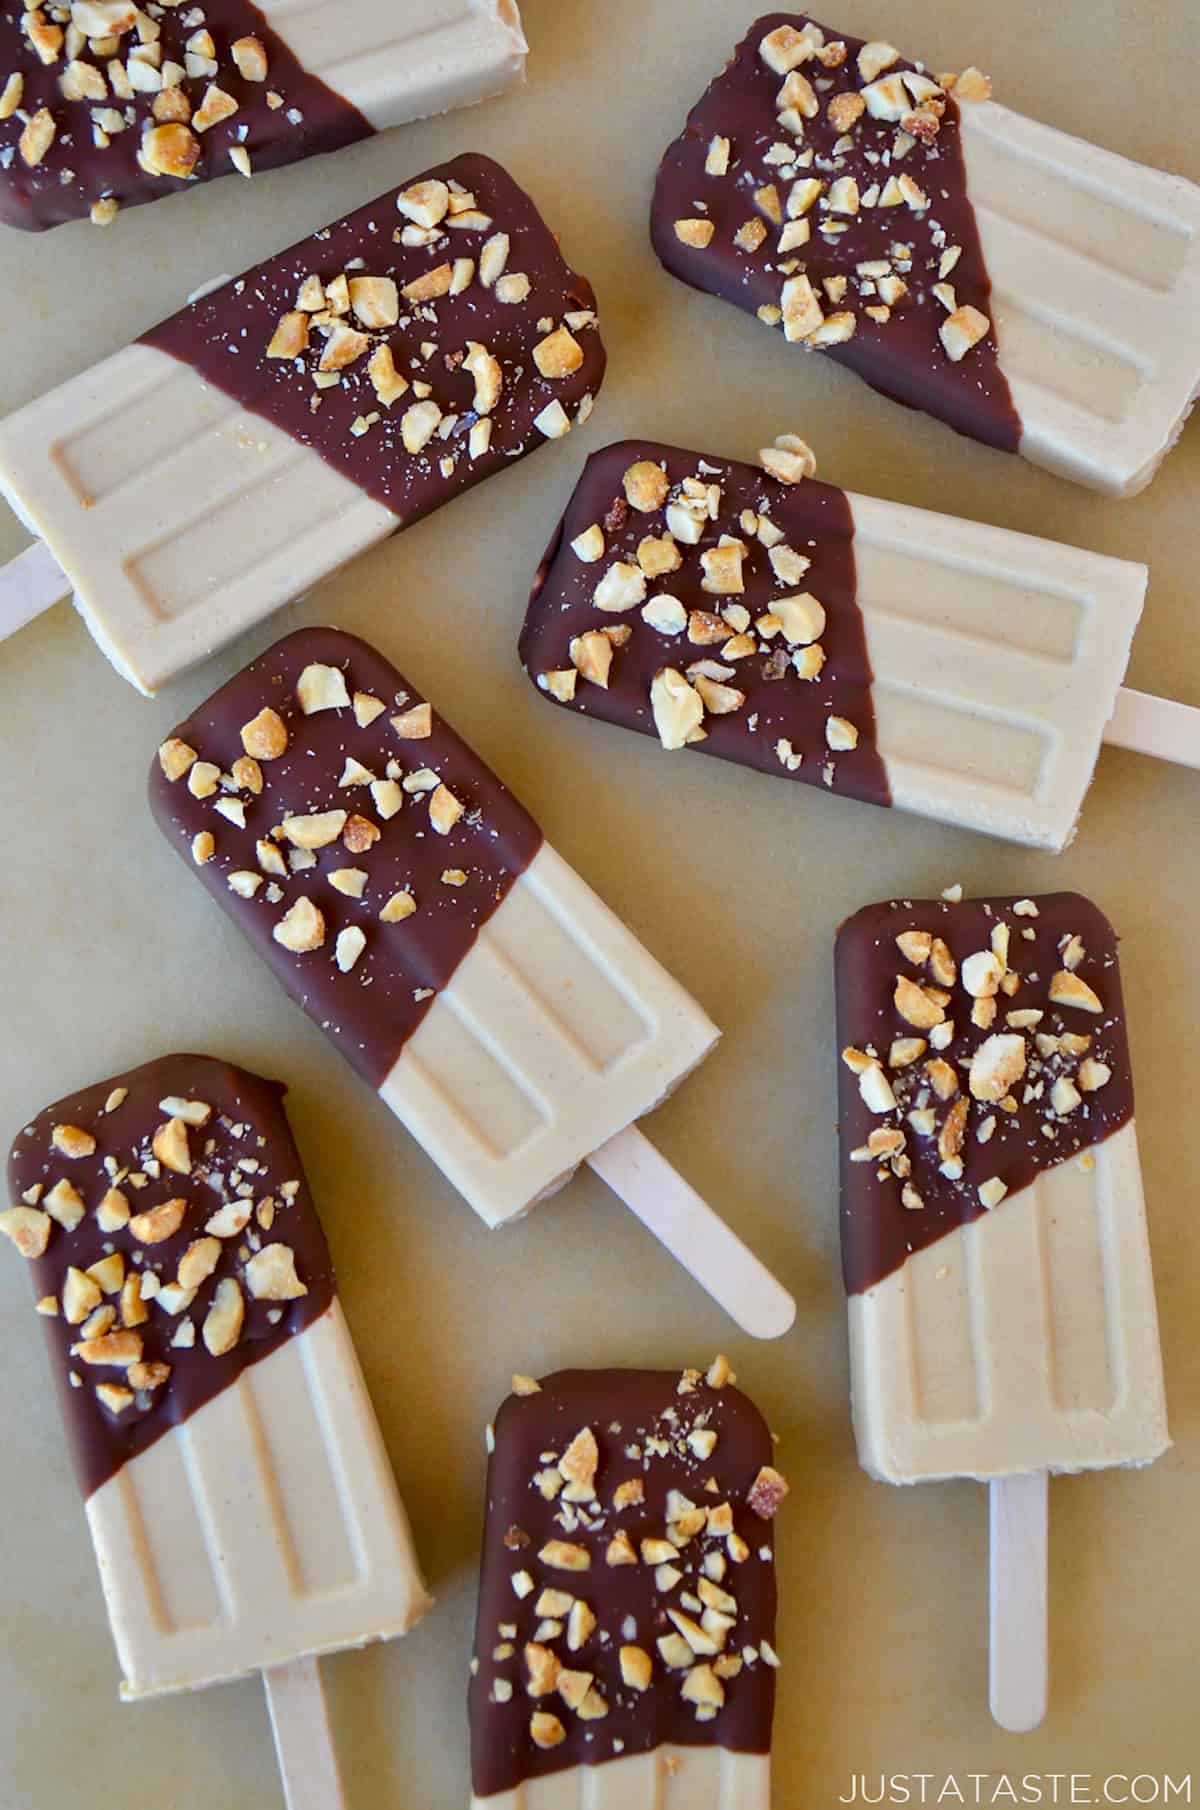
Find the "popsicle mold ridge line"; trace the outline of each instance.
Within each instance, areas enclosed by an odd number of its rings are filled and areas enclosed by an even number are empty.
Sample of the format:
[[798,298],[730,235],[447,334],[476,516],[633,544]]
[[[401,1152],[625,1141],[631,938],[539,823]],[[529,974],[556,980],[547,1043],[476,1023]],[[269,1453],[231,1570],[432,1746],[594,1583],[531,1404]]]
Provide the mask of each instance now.
[[1023,535],[849,493],[814,481],[816,462],[805,442],[786,434],[760,452],[760,467],[647,441],[619,442],[590,457],[536,577],[518,651],[530,678],[553,703],[654,736],[671,751],[692,746],[762,771],[1053,850],[1071,839],[1126,664],[1147,581],[1146,568]]
[[709,1051],[718,1034],[706,1016],[543,839],[535,822],[410,684],[375,649],[337,630],[313,628],[285,638],[219,691],[163,743],[151,774],[151,808],[171,844],[259,950],[283,985],[382,1096],[490,1225],[513,1218],[659,1100]]
[[1200,188],[1017,115],[990,100],[991,83],[976,70],[936,76],[883,42],[836,36],[803,14],[771,13],[756,21],[665,154],[656,183],[650,230],[659,259],[680,280],[748,311],[802,350],[821,349],[888,396],[941,418],[960,432],[1112,495],[1132,495],[1148,482],[1181,430],[1200,386],[1194,319],[1200,296]]
[[31,1120],[15,1140],[8,1173],[14,1206],[0,1216],[0,1227],[28,1260],[123,1676],[122,1696],[132,1698],[199,1686],[405,1631],[428,1607],[407,1523],[336,1294],[332,1268],[276,1084],[207,1056],[171,1055],[69,1095]]
[[[433,169],[196,301],[129,347],[0,421],[0,488],[30,530],[46,541],[92,633],[120,672],[148,693],[364,550],[587,419],[606,368],[591,285],[568,266],[530,197],[492,159],[466,154]],[[0,588],[10,633],[29,614]]]
[[895,901],[866,908],[843,924],[837,944],[842,1253],[849,1304],[855,1420],[861,1461],[871,1473],[897,1483],[960,1475],[985,1477],[1151,1461],[1168,1446],[1152,1276],[1133,1115],[1133,1090],[1115,933],[1095,905],[1075,893],[1017,899]]
[[122,208],[174,194],[218,175],[243,177],[344,146],[410,119],[475,103],[522,79],[526,49],[515,0],[446,0],[425,8],[411,25],[398,24],[384,0],[340,0],[334,9],[315,0],[207,0],[199,21],[192,9],[156,4],[140,9],[128,0],[45,0],[41,6],[0,16],[0,223],[36,231],[82,217],[107,227]]
[[769,1755],[776,1666],[773,1518],[787,1493],[766,1425],[720,1357],[707,1372],[564,1371],[540,1380],[517,1376],[491,1436],[481,1580],[470,1689],[473,1807],[641,1803],[769,1806]]

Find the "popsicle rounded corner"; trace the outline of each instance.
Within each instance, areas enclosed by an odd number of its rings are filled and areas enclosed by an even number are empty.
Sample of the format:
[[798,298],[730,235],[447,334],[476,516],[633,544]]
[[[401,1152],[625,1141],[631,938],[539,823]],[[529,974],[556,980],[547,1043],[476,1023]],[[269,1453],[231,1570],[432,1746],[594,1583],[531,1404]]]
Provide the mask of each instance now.
[[507,35],[515,69],[514,85],[525,85],[528,76],[527,65],[530,49],[518,0],[484,0],[500,30]]

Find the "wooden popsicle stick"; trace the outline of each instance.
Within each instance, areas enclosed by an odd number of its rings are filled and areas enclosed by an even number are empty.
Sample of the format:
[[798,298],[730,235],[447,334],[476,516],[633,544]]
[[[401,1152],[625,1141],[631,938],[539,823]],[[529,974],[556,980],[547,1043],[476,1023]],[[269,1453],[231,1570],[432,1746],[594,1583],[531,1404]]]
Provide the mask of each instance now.
[[71,582],[51,554],[45,542],[38,540],[13,560],[0,568],[0,640],[6,639],[55,603],[71,594]]
[[1012,1732],[1027,1732],[1039,1726],[1046,1712],[1048,1692],[1048,1474],[1040,1472],[998,1478],[989,1483],[990,1561],[990,1709],[995,1722]]
[[781,1337],[795,1322],[795,1300],[633,1124],[607,1142],[587,1159],[589,1164],[707,1292],[752,1336],[764,1339]]
[[1200,709],[1123,687],[1118,693],[1115,709],[1102,737],[1105,743],[1145,754],[1177,764],[1200,769]]
[[317,1658],[307,1657],[262,1672],[286,1806],[286,1810],[345,1810],[345,1801]]

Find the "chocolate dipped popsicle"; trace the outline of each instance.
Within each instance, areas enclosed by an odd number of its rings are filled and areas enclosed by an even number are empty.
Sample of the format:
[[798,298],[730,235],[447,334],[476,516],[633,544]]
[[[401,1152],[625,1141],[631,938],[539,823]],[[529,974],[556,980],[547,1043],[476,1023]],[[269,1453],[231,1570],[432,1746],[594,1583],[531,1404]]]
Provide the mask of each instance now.
[[37,231],[80,218],[109,226],[121,209],[185,190],[199,182],[235,173],[243,178],[320,153],[330,152],[404,121],[479,101],[522,78],[526,49],[515,0],[438,0],[410,24],[382,0],[339,0],[335,7],[276,0],[205,0],[198,6],[168,0],[45,0],[38,6],[0,12],[0,224]]
[[590,458],[536,577],[519,648],[522,664],[543,695],[570,708],[653,735],[670,751],[689,747],[885,806],[892,802],[887,772],[877,746],[871,666],[857,588],[852,498],[831,486],[799,479],[816,466],[801,443],[778,453],[778,468],[796,476],[786,484],[760,468],[647,441],[625,441]]
[[1075,893],[964,900],[949,898],[870,905],[843,924],[836,943],[842,1251],[849,1310],[853,1410],[860,1460],[871,1475],[896,1484],[968,1476],[991,1484],[993,1531],[993,1711],[1006,1726],[1029,1727],[1041,1718],[1046,1691],[1046,1473],[1148,1463],[1169,1445],[1151,1263],[1134,1119],[1134,1094],[1115,933],[1095,904]]
[[590,458],[537,574],[520,642],[520,659],[543,695],[564,707],[657,737],[666,750],[698,749],[768,773],[1048,849],[1061,849],[1072,838],[1102,740],[1200,767],[1200,711],[1120,687],[1146,584],[1145,567],[813,483],[816,461],[805,442],[787,434],[759,453],[760,467],[647,441],[618,442]]
[[567,265],[532,199],[492,159],[466,154],[439,166],[196,300],[129,347],[0,422],[0,489],[40,542],[6,571],[0,591],[0,636],[70,591],[98,643],[121,673],[146,693],[203,658],[366,548],[412,523],[587,419],[606,368],[591,285]]
[[428,1607],[407,1523],[340,1305],[330,1258],[283,1106],[283,1086],[206,1055],[170,1055],[69,1095],[32,1118],[15,1139],[9,1163],[10,1207],[0,1214],[0,1229],[27,1260],[122,1671],[121,1695],[130,1700],[264,1671],[284,1774],[299,1748],[325,1779],[337,1779],[313,1655],[403,1634]]
[[720,1356],[707,1371],[564,1370],[541,1380],[518,1376],[491,1430],[484,1540],[470,1695],[473,1810],[537,1810],[584,1803],[602,1810],[654,1805],[666,1810],[768,1810],[776,1657],[773,1519],[787,1493],[764,1421]]
[[795,1312],[792,1300],[633,1127],[709,1052],[718,1034],[706,1016],[545,841],[533,819],[412,685],[375,648],[336,629],[307,629],[280,641],[210,698],[162,744],[151,771],[151,808],[170,844],[249,939],[284,986],[402,1121],[490,1226],[521,1215],[588,1161],[740,1322],[768,1337],[787,1329]]
[[660,261],[686,284],[738,305],[802,351],[822,350],[895,400],[934,415],[964,434],[1113,495],[1142,489],[1178,436],[1200,384],[1200,356],[1194,326],[1200,295],[1200,188],[1026,119],[990,101],[991,83],[977,71],[935,75],[885,42],[837,34],[803,14],[775,12],[756,20],[662,159],[654,196],[650,231]]

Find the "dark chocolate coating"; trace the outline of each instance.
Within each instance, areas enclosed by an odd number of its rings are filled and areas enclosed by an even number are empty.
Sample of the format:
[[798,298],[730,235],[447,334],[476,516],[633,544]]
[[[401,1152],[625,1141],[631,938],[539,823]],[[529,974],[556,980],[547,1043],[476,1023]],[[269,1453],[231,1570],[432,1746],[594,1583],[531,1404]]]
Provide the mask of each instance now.
[[[760,1658],[724,1681],[725,1702],[712,1721],[701,1722],[679,1692],[684,1673],[667,1669],[654,1642],[675,1631],[665,1611],[696,1585],[703,1554],[725,1549],[704,1531],[687,1544],[674,1561],[686,1578],[669,1592],[659,1592],[652,1564],[607,1565],[608,1541],[623,1531],[637,1550],[643,1538],[665,1538],[667,1492],[679,1490],[698,1508],[730,1503],[735,1529],[750,1549],[744,1563],[729,1562],[721,1587],[736,1598],[738,1612],[725,1649],[731,1656],[774,1639],[776,1596],[772,1525],[747,1504],[759,1469],[772,1464],[772,1438],[760,1414],[746,1396],[732,1386],[713,1390],[698,1372],[687,1373],[695,1386],[682,1394],[678,1373],[613,1369],[562,1371],[543,1379],[538,1394],[508,1397],[496,1418],[494,1449],[489,1468],[473,1673],[469,1692],[473,1789],[480,1798],[513,1789],[527,1779],[652,1750],[666,1743],[766,1754],[770,1747],[775,1681],[773,1667]],[[582,1720],[556,1694],[532,1699],[523,1651],[543,1618],[535,1609],[543,1588],[565,1591],[587,1603],[597,1622],[581,1651],[570,1652],[565,1635],[544,1641],[565,1667],[590,1673],[610,1712],[602,1719]],[[599,1448],[594,1526],[565,1531],[559,1520],[565,1504],[545,1499],[532,1478],[561,1457],[572,1438],[590,1427]],[[637,1644],[652,1657],[654,1679],[643,1693],[623,1684],[618,1655],[623,1644]],[[588,1571],[574,1572],[551,1568],[537,1556],[551,1538],[584,1545],[592,1557]],[[539,1709],[557,1715],[567,1733],[561,1745],[542,1750],[530,1739],[530,1715]],[[718,1433],[715,1452],[706,1462],[693,1455],[683,1439],[698,1424]],[[611,1502],[616,1486],[633,1477],[644,1481],[644,1503],[616,1510]],[[519,1600],[511,1580],[527,1571],[536,1588]],[[511,1701],[492,1700],[495,1680],[512,1682]],[[645,1452],[651,1436],[669,1442],[661,1457]],[[493,1651],[507,1641],[514,1652],[497,1661]]]
[[[891,803],[885,768],[875,747],[871,679],[862,618],[857,606],[851,510],[845,492],[818,482],[783,485],[755,466],[650,442],[626,441],[591,456],[536,577],[520,642],[520,658],[535,685],[540,673],[571,667],[570,642],[587,630],[622,624],[633,630],[628,642],[614,651],[607,690],[580,678],[569,708],[658,738],[649,698],[651,681],[663,666],[680,671],[705,658],[732,666],[727,684],[745,692],[745,704],[731,715],[705,715],[699,751],[884,806]],[[648,581],[647,596],[667,593],[690,611],[716,612],[722,603],[745,605],[753,622],[785,595],[808,590],[822,602],[828,619],[821,640],[827,661],[816,681],[802,680],[783,657],[789,652],[781,637],[758,641],[758,652],[733,663],[722,662],[722,644],[695,645],[685,633],[666,637],[642,620],[641,605],[619,615],[596,610],[591,601],[596,584],[614,559],[635,565],[639,541],[667,533],[663,511],[648,515],[626,507],[622,481],[625,471],[639,460],[662,464],[673,484],[697,475],[722,487],[722,506],[697,547],[681,546],[682,569]],[[792,585],[778,581],[765,548],[739,526],[741,511],[766,509],[792,549],[813,562],[804,577]],[[703,592],[700,556],[727,533],[745,543],[744,593],[721,598]],[[570,542],[593,522],[604,525],[606,556],[594,565],[579,560]],[[826,746],[826,721],[831,714],[847,718],[860,732],[856,749],[835,753]],[[803,758],[799,767],[789,772],[775,749],[782,738]]]
[[[976,1190],[994,1176],[1014,1195],[1046,1170],[1096,1146],[1133,1117],[1133,1090],[1115,933],[1099,909],[1080,894],[1063,892],[1036,897],[1037,916],[1017,915],[1013,899],[900,901],[869,906],[843,923],[836,944],[838,1047],[876,1052],[896,1093],[898,1110],[881,1117],[867,1109],[854,1073],[839,1060],[842,1254],[846,1292],[859,1294],[904,1265],[908,1256],[987,1212]],[[894,939],[907,930],[925,930],[944,940],[959,968],[947,1013],[957,1033],[942,1057],[959,1073],[960,1093],[969,1102],[960,1181],[941,1175],[936,1137],[919,1136],[904,1120],[924,1079],[923,1064],[939,1053],[930,1048],[916,1065],[897,1071],[888,1067],[892,1039],[927,1035],[904,1020],[893,1002],[897,976],[933,986],[929,970],[905,959]],[[1011,1091],[1019,1107],[1014,1113],[972,1098],[966,1081],[971,1055],[991,1034],[1012,1035],[1006,1013],[1041,1009],[1041,1022],[1020,1032],[1026,1041],[1027,1070]],[[972,1000],[962,985],[963,958],[989,948],[992,928],[1001,922],[1010,927],[1009,967],[1023,977],[1013,997],[998,994],[996,1022],[989,1030],[972,1024]],[[851,1161],[873,1130],[892,1126],[905,1130],[912,1183],[925,1204],[917,1210],[902,1205],[902,1182],[872,1161]],[[1095,991],[1104,1007],[1101,1014],[1049,1002],[1050,979],[1064,967],[1060,944],[1078,935],[1086,952],[1075,973]],[[1054,1112],[1049,1094],[1056,1077],[1076,1078],[1082,1060],[1103,1062],[1112,1077],[1066,1115]],[[1090,1037],[1087,1054],[1039,1054],[1035,1038],[1065,1033]],[[944,1103],[925,1087],[939,1130],[955,1102]],[[993,1135],[982,1144],[975,1133],[990,1115],[996,1121]]]
[[[398,527],[407,526],[545,442],[534,420],[556,399],[572,420],[600,388],[607,360],[595,325],[574,330],[584,358],[577,371],[559,380],[543,378],[533,360],[534,347],[570,313],[595,311],[592,285],[568,267],[532,200],[499,164],[486,157],[468,153],[424,173],[187,307],[142,336],[322,457],[395,515]],[[457,418],[448,439],[435,434],[422,453],[409,454],[400,435],[403,416],[418,399],[413,387],[388,409],[380,403],[368,372],[369,352],[343,371],[341,384],[318,391],[312,382],[326,339],[314,328],[307,353],[294,360],[265,356],[280,318],[295,307],[300,284],[314,273],[327,284],[339,275],[391,277],[399,288],[461,257],[475,261],[477,275],[462,293],[418,306],[400,299],[400,324],[370,334],[371,346],[390,345],[396,369],[410,384],[427,383],[444,416]],[[467,189],[490,224],[484,230],[447,230],[428,248],[403,246],[397,235],[409,223],[394,205],[399,190],[433,178]],[[475,380],[462,364],[469,342],[481,344],[501,363],[503,383],[488,450],[472,460],[467,438],[475,421]],[[501,232],[511,240],[505,273],[527,275],[532,289],[524,302],[504,303],[478,279],[479,258],[485,242]],[[378,412],[379,420],[360,436],[351,432],[352,424]],[[451,475],[442,475],[440,461],[454,459]]]
[[[30,1264],[36,1297],[61,1296],[68,1265],[84,1270],[114,1250],[124,1255],[127,1273],[156,1271],[164,1284],[174,1281],[180,1257],[224,1202],[236,1202],[238,1183],[249,1187],[252,1207],[270,1197],[275,1213],[267,1230],[253,1211],[243,1233],[223,1238],[220,1262],[184,1314],[172,1316],[154,1300],[145,1303],[148,1318],[134,1329],[143,1340],[143,1361],[170,1364],[168,1380],[114,1415],[94,1393],[97,1383],[126,1384],[125,1370],[80,1362],[70,1354],[81,1333],[60,1314],[43,1321],[77,1477],[85,1499],[132,1459],[234,1382],[243,1371],[316,1322],[334,1300],[336,1278],[283,1106],[285,1087],[212,1057],[174,1053],[68,1096],[41,1112],[15,1139],[9,1161],[9,1185],[14,1203],[40,1184],[45,1193],[64,1177],[80,1193],[88,1211],[73,1232],[53,1221],[46,1252]],[[158,1103],[169,1096],[205,1102],[213,1111],[203,1128],[189,1128],[190,1175],[163,1168],[157,1177],[145,1169],[155,1131],[169,1116]],[[128,1226],[105,1234],[97,1223],[96,1210],[111,1185],[125,1194],[132,1216],[179,1197],[187,1201],[183,1221],[175,1235],[159,1243],[140,1244]],[[288,1301],[255,1300],[245,1280],[244,1262],[256,1250],[278,1242],[290,1246],[306,1295]],[[239,1341],[225,1356],[211,1356],[202,1337],[203,1322],[219,1283],[230,1276],[241,1286],[245,1316]],[[66,1158],[50,1142],[55,1125],[76,1126],[95,1137],[95,1153],[83,1158]],[[174,1346],[171,1340],[185,1318],[196,1328],[194,1346]],[[104,1104],[115,1088],[127,1089],[127,1097],[109,1113]],[[119,1309],[115,1330],[121,1329],[120,1296],[103,1297]],[[122,1171],[148,1175],[139,1188]],[[239,1159],[258,1165],[251,1172],[234,1168]]]
[[[380,1086],[435,995],[450,979],[484,924],[541,846],[541,830],[489,769],[436,714],[429,739],[400,739],[390,718],[425,701],[385,658],[361,640],[332,628],[301,629],[274,645],[210,698],[172,733],[227,774],[244,750],[239,730],[268,705],[284,720],[290,741],[283,757],[261,762],[262,793],[236,789],[205,798],[193,797],[186,777],[170,782],[156,758],[149,778],[151,809],[171,845],[243,931],[287,990],[371,1085]],[[340,809],[373,823],[381,835],[366,852],[349,852],[342,838],[315,851],[315,865],[281,878],[261,868],[257,845],[288,817]],[[464,807],[464,814],[445,836],[431,829],[428,792],[405,796],[402,810],[384,820],[367,785],[339,786],[348,756],[384,781],[389,762],[403,775],[434,769]],[[351,708],[303,714],[295,697],[295,685],[310,662],[339,667],[350,693],[369,693],[387,706],[368,727],[359,727]],[[325,917],[324,943],[308,953],[292,953],[273,938],[272,929],[301,896],[311,899]],[[333,958],[338,933],[356,925],[366,934],[366,946],[353,968],[343,974]],[[394,892],[412,891],[418,910],[402,922],[381,922],[378,913]],[[362,868],[369,877],[361,900],[334,889],[331,870]],[[262,884],[252,899],[229,890],[227,875],[238,871],[263,874]],[[204,830],[214,834],[216,854],[202,867],[192,863],[191,839]],[[215,810],[219,798],[242,800],[247,827],[240,829]],[[455,869],[467,873],[465,885],[447,885],[440,876]]]
[[[991,287],[967,186],[960,140],[958,103],[947,95],[939,133],[929,146],[917,140],[902,160],[886,164],[898,127],[864,114],[850,130],[854,148],[833,158],[840,134],[825,112],[833,96],[861,91],[857,59],[862,40],[826,29],[826,39],[844,42],[848,53],[840,68],[828,70],[812,59],[800,69],[816,89],[821,112],[805,122],[803,147],[816,152],[815,166],[800,173],[825,180],[853,175],[862,191],[894,174],[911,176],[931,200],[922,214],[903,206],[861,208],[845,234],[828,244],[816,228],[822,217],[819,201],[809,214],[813,236],[784,259],[798,258],[795,274],[807,272],[826,312],[851,308],[858,324],[851,340],[824,350],[890,398],[941,418],[959,432],[1003,451],[1017,452],[1022,427],[998,361],[994,330],[954,364],[942,348],[937,331],[947,312],[932,292],[943,248],[961,246],[961,257],[948,278],[960,306],[970,304],[989,317]],[[773,12],[758,19],[689,116],[684,132],[667,150],[658,174],[651,216],[651,239],[662,264],[682,281],[751,312],[780,302],[779,230],[764,219],[768,235],[756,253],[740,250],[733,237],[748,219],[763,218],[754,201],[754,190],[774,181],[785,204],[790,185],[765,158],[773,145],[792,142],[777,120],[775,99],[784,80],[758,54],[762,39],[781,24],[803,29],[808,15]],[[908,292],[884,324],[868,318],[863,303],[876,304],[878,295],[857,296],[856,265],[882,257],[897,241],[913,249]],[[712,221],[716,231],[708,248],[696,249],[679,241],[673,224],[696,216]],[[705,157],[714,134],[731,140],[729,173],[722,177],[705,174]],[[850,280],[844,301],[833,303],[822,293],[822,279],[841,276]],[[901,58],[886,73],[921,67]],[[801,344],[784,347],[796,359],[809,349]]]
[[[125,208],[189,189],[197,182],[237,172],[228,155],[231,146],[244,145],[256,173],[337,149],[373,134],[373,128],[355,107],[304,69],[251,0],[203,0],[204,25],[216,43],[218,75],[185,79],[181,86],[195,110],[212,81],[238,103],[238,111],[198,134],[201,155],[191,179],[149,175],[137,162],[144,127],[157,124],[151,108],[155,95],[138,91],[126,101],[110,92],[107,100],[66,101],[60,87],[66,56],[44,66],[21,27],[22,8],[15,3],[0,13],[0,87],[13,70],[24,76],[23,113],[48,107],[58,125],[55,141],[39,165],[27,168],[17,147],[24,123],[16,114],[0,124],[0,223],[36,231],[88,216],[92,203],[111,195]],[[185,65],[186,41],[197,28],[184,23],[194,9],[185,4],[160,10],[163,59]],[[244,36],[257,36],[267,52],[268,72],[263,83],[244,79],[230,53],[231,43]],[[101,149],[93,141],[93,112],[98,108],[113,108],[133,119]],[[136,32],[121,37],[120,60],[124,61]],[[84,59],[104,70],[110,58],[92,59],[85,50]],[[283,106],[268,105],[267,93],[282,96]]]

